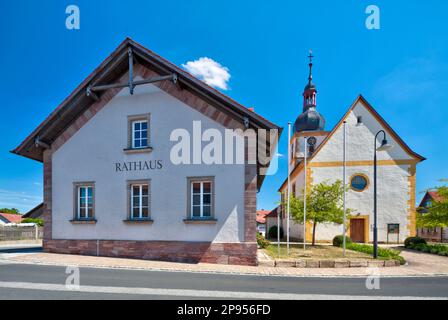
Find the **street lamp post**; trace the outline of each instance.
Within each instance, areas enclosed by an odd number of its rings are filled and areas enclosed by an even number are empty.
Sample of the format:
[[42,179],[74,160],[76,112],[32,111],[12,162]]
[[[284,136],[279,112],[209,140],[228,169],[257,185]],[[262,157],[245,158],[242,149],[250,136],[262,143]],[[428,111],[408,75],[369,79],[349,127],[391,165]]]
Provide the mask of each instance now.
[[[392,145],[389,144],[386,138],[386,134],[384,130],[379,130],[375,136],[374,143],[374,223],[373,234],[374,238],[373,241],[374,243],[373,258],[376,259],[378,258],[378,239],[377,216],[377,151],[386,151],[392,148]],[[377,147],[377,139],[380,134],[384,136],[380,147]]]
[[347,213],[346,206],[346,121],[344,121],[343,126],[343,256],[345,259],[346,255],[346,236],[347,232],[346,227],[346,211]]
[[308,138],[304,136],[304,141],[305,145],[304,150],[304,203],[303,224],[303,249],[305,252],[306,248],[306,221],[307,201],[307,156]]
[[288,122],[288,171],[287,192],[287,242],[287,255],[289,258],[290,250],[290,195],[291,185],[290,181],[291,167],[290,168],[291,160],[291,149],[289,146],[289,144],[291,140],[291,122]]

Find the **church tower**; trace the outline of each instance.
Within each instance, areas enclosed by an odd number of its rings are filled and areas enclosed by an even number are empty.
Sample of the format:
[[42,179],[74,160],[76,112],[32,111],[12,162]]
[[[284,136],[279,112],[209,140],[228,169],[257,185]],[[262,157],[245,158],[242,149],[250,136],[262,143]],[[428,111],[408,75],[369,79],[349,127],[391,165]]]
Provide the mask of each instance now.
[[290,147],[292,148],[292,168],[299,163],[305,154],[305,139],[308,139],[308,144],[306,152],[308,157],[312,155],[315,150],[328,134],[328,132],[324,131],[325,125],[325,118],[316,110],[317,106],[317,90],[315,85],[313,82],[313,58],[312,51],[310,51],[309,60],[309,71],[308,82],[304,89],[303,96],[303,106],[302,113],[299,115],[294,124],[294,135],[290,143]]

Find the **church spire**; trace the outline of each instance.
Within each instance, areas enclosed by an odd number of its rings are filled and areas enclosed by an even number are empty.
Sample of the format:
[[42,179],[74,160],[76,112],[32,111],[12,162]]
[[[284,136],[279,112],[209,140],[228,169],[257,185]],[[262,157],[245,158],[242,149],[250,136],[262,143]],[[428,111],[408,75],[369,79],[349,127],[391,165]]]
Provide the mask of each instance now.
[[309,70],[308,83],[305,88],[303,94],[303,111],[298,117],[294,125],[294,132],[316,131],[320,131],[324,130],[325,126],[325,120],[323,116],[316,110],[316,100],[317,92],[316,87],[313,83],[313,59],[314,57],[312,51],[310,50],[308,58],[309,58]]
[[311,85],[312,83],[313,75],[312,77],[312,73],[313,61],[312,60],[314,57],[312,53],[312,50],[309,51],[309,55],[308,57],[310,61],[309,66],[309,79],[308,77],[309,82],[308,85]]
[[313,64],[313,59],[314,57],[311,49],[308,57],[310,61],[309,64],[309,72],[308,83],[306,87],[305,88],[303,95],[304,99],[303,104],[303,111],[305,111],[309,109],[309,108],[316,107],[316,99],[317,91],[315,86],[312,82],[313,78],[312,72]]

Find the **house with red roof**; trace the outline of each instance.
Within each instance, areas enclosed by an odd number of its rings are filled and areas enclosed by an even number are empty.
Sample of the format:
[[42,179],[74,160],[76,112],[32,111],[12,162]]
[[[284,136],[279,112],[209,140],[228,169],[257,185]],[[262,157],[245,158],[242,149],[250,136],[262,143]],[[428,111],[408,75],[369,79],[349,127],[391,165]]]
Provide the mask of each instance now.
[[266,210],[262,209],[263,210],[258,210],[256,215],[257,227],[257,231],[263,235],[264,237],[266,234],[266,217],[271,211]]
[[[417,228],[417,235],[422,238],[428,241],[435,242],[448,242],[448,228],[436,227],[432,228]],[[427,191],[422,199],[418,209],[419,214],[423,214],[427,213],[427,209],[431,206],[433,202],[439,202],[444,199],[439,195],[437,191],[431,190]]]
[[8,224],[20,224],[23,219],[21,215],[4,213],[0,213],[0,226],[2,226]]

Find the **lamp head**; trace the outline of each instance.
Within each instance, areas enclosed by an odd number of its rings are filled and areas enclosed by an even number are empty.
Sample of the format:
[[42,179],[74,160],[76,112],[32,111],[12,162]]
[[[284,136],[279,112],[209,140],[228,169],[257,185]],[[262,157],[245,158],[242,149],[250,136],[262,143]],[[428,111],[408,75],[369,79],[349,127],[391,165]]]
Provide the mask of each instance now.
[[385,151],[389,150],[393,148],[393,145],[389,144],[387,140],[388,139],[384,139],[381,144],[381,146],[377,148],[377,151]]

